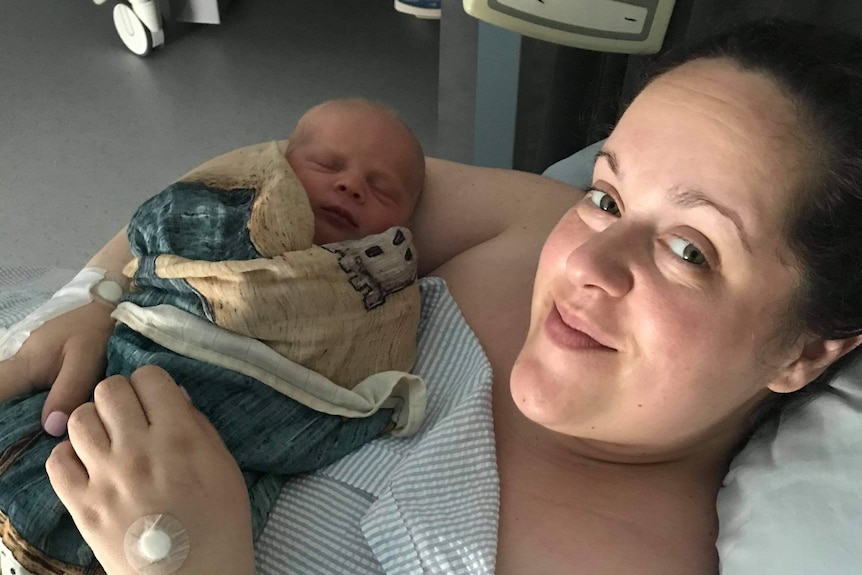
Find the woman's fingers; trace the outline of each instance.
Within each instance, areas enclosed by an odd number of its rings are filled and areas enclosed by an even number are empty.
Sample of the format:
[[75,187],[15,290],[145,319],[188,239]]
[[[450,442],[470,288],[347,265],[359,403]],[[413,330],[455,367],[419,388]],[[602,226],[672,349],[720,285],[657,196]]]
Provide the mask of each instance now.
[[74,496],[87,487],[89,479],[87,471],[75,452],[72,444],[68,441],[64,441],[54,448],[46,462],[46,471],[52,486],[60,499],[67,507],[76,500]]
[[18,395],[31,392],[35,386],[31,379],[28,362],[18,354],[8,359],[0,362],[0,403]]
[[159,367],[150,365],[138,368],[131,376],[130,383],[140,402],[148,422],[153,425],[163,422],[167,423],[182,421],[189,417],[190,407],[188,398],[166,371]]
[[96,384],[103,378],[106,360],[106,345],[115,325],[107,307],[100,304],[92,303],[64,313],[48,321],[33,331],[13,357],[0,363],[0,401],[19,395],[45,389],[51,389],[43,407],[41,422],[46,431],[57,437],[65,433],[67,416],[77,407],[88,400]]
[[96,387],[94,393],[94,402],[98,415],[111,443],[123,448],[124,438],[137,437],[146,430],[149,424],[143,408],[135,391],[127,380],[120,376],[114,376],[99,383]]
[[65,434],[65,419],[79,406],[89,400],[96,385],[104,375],[105,363],[103,354],[94,353],[92,343],[88,338],[71,339],[64,348],[59,370],[43,407],[42,416],[43,427],[50,435],[59,436]]
[[69,440],[74,450],[81,462],[88,471],[88,475],[92,475],[92,471],[96,469],[105,455],[111,451],[111,442],[97,411],[94,403],[87,403],[77,408],[70,417],[68,423]]

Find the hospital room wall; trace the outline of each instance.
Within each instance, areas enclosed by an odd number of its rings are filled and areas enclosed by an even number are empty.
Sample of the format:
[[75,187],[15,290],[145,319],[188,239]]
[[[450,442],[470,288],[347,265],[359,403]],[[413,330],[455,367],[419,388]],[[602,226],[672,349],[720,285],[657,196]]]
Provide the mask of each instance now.
[[513,161],[520,52],[520,35],[480,21],[466,14],[462,6],[462,0],[442,0],[443,14],[440,33],[440,74],[438,100],[438,134],[440,143],[445,142],[445,148],[440,151],[449,159],[490,167],[511,168]]

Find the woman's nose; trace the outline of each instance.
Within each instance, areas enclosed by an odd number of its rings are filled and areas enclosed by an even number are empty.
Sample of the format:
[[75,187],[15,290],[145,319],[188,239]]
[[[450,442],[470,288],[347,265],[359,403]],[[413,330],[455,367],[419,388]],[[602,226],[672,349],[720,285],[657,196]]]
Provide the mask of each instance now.
[[618,223],[593,234],[590,238],[570,252],[566,261],[566,275],[569,281],[579,287],[599,289],[613,297],[622,297],[632,289],[634,281],[633,270],[639,257],[643,256],[637,231]]

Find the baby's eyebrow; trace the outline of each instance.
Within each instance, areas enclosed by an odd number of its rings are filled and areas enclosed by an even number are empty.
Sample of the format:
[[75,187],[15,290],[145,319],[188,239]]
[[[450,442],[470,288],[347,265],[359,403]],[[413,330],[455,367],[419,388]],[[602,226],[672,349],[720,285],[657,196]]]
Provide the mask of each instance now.
[[707,194],[695,189],[686,189],[678,187],[674,187],[667,194],[668,199],[682,208],[709,207],[713,209],[732,223],[737,234],[744,248],[750,253],[752,252],[741,218],[736,211],[713,200]]

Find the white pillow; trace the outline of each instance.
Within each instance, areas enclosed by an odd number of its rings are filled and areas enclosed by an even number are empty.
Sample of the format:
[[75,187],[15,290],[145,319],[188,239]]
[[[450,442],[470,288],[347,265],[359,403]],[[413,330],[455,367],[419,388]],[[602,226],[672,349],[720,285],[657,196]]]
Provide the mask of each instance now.
[[862,361],[856,361],[839,374],[824,393],[800,409],[783,415],[779,421],[763,426],[733,462],[718,498],[720,527],[717,545],[723,574],[791,575],[820,573],[837,575],[862,573]]
[[[823,394],[804,406],[763,427],[733,461],[717,503],[720,526],[717,544],[722,575],[802,575],[819,574],[838,575],[862,573],[862,363],[862,359],[842,371]],[[598,142],[547,168],[545,175],[581,188],[590,187],[595,156],[603,142]]]

